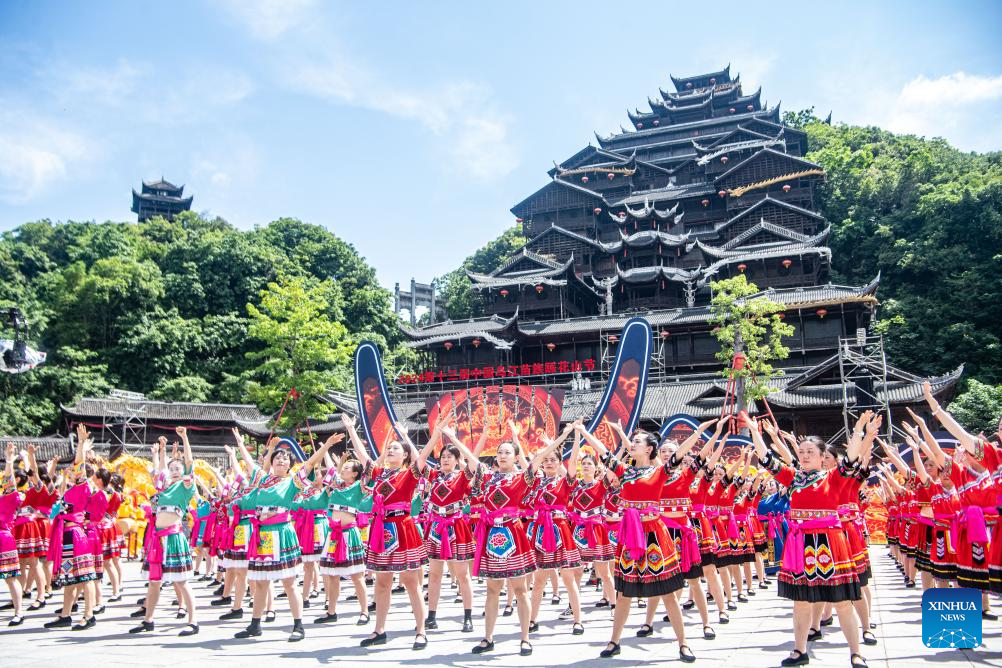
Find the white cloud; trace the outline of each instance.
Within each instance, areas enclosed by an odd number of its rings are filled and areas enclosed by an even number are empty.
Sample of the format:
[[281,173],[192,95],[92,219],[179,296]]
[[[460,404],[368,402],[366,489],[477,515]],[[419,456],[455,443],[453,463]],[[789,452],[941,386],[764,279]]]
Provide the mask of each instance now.
[[755,52],[733,55],[731,70],[732,76],[740,75],[743,92],[749,94],[755,91],[766,80],[766,76],[770,71],[776,61],[776,56],[753,51]]
[[254,38],[266,41],[274,41],[290,31],[307,23],[316,4],[315,0],[223,0],[220,4],[226,13],[246,28]]
[[998,102],[1002,100],[1002,76],[989,76],[973,75],[960,71],[933,79],[921,75],[907,83],[897,92],[875,92],[870,121],[891,131],[929,137],[945,137],[959,149],[981,151],[998,150],[1002,141],[998,120]]
[[148,63],[130,61],[124,58],[118,60],[112,68],[76,67],[60,66],[53,69],[49,74],[49,78],[54,86],[58,95],[64,99],[71,100],[83,97],[92,102],[118,106],[125,102],[134,92],[141,79],[151,73],[152,69]]
[[41,120],[25,121],[26,114],[0,114],[0,176],[0,201],[12,204],[22,204],[36,198],[52,185],[67,176],[68,172],[93,153],[87,141],[73,132]]
[[993,77],[968,74],[962,71],[930,80],[922,74],[904,86],[898,98],[900,103],[904,105],[935,106],[960,106],[978,102],[1002,99],[1002,76]]

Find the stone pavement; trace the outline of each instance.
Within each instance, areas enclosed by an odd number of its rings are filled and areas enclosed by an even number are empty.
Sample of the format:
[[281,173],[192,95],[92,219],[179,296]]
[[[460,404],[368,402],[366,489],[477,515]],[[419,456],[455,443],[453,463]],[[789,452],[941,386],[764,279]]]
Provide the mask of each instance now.
[[[277,601],[278,622],[264,625],[264,635],[254,641],[237,641],[231,637],[245,622],[218,622],[219,608],[209,608],[210,593],[201,583],[194,586],[201,613],[201,634],[190,638],[176,637],[184,622],[172,620],[172,611],[162,605],[154,633],[131,637],[126,630],[136,623],[128,616],[136,599],[144,594],[137,563],[126,564],[127,585],[123,602],[109,606],[96,627],[82,632],[45,630],[41,625],[52,618],[56,594],[44,610],[30,614],[23,626],[13,630],[5,626],[7,617],[0,617],[0,668],[82,668],[144,665],[150,667],[209,663],[219,667],[284,666],[320,666],[348,660],[366,668],[389,666],[522,666],[530,668],[595,664],[611,630],[610,612],[592,607],[600,595],[590,589],[584,593],[586,636],[571,636],[570,621],[557,620],[563,606],[553,606],[545,599],[539,621],[541,630],[533,639],[534,653],[531,657],[518,657],[517,617],[499,618],[495,651],[477,658],[469,652],[482,635],[482,597],[475,600],[475,634],[460,634],[462,611],[445,589],[439,616],[440,630],[429,632],[429,647],[423,652],[411,651],[412,623],[402,595],[397,595],[388,620],[389,643],[369,651],[357,647],[366,630],[356,626],[354,602],[340,602],[341,622],[320,627],[311,621],[322,613],[318,606],[304,612],[307,638],[299,643],[287,643],[291,621],[281,601]],[[921,643],[920,589],[903,589],[900,576],[886,556],[886,548],[874,546],[871,551],[875,564],[874,613],[880,645],[862,648],[870,666],[1002,665],[1002,622],[986,622],[981,650],[929,650]],[[792,646],[791,604],[775,596],[775,584],[732,613],[729,626],[714,625],[719,637],[712,641],[702,640],[697,611],[685,612],[690,646],[698,658],[695,666],[777,666]],[[615,667],[668,661],[680,665],[673,633],[658,613],[657,634],[645,640],[633,637],[642,620],[642,611],[634,608],[620,657],[603,662]],[[849,666],[848,650],[837,626],[826,628],[824,639],[812,644],[811,666]],[[161,603],[169,604],[172,596],[165,590]]]

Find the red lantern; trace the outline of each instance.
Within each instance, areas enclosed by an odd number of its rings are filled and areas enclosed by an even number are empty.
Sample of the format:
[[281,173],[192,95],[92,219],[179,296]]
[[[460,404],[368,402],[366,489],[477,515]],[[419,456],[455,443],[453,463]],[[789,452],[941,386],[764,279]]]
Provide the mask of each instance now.
[[593,209],[593,212],[596,216],[601,214],[602,210],[600,207],[597,207]]
[[523,218],[519,217],[518,216],[515,220],[517,224],[518,222],[520,225],[523,221],[524,223]]
[[589,177],[587,176],[582,176],[581,178],[581,182],[586,184],[587,183],[589,182]]
[[782,262],[783,267],[787,269],[788,269],[792,266],[793,262],[791,259],[784,259]]
[[509,291],[506,289],[502,289],[500,290],[500,294],[503,298],[507,298]]
[[782,188],[785,194],[786,193],[790,192],[791,188],[792,187],[788,184],[785,184]]
[[615,343],[618,341],[618,337],[615,335],[609,335],[608,339],[610,343]]
[[721,163],[723,164],[725,164],[729,161],[729,157],[725,155],[721,157]]
[[827,309],[823,308],[819,308],[816,312],[819,317],[819,318],[823,319],[828,313]]
[[732,366],[734,369],[739,371],[743,369],[745,365],[746,359],[744,353],[736,352],[733,358]]
[[663,330],[660,332],[660,336],[665,339],[669,338],[670,336],[670,331],[668,330]]
[[754,106],[752,104],[748,104],[746,108],[748,112],[749,111],[753,111],[754,110]]
[[734,112],[735,114],[736,110],[734,107],[730,107],[732,108],[729,108],[729,113],[733,114]]
[[744,273],[747,268],[747,264],[742,263],[742,264],[737,265],[739,272]]
[[705,207],[709,206],[710,202],[710,200],[708,199],[703,199],[701,202],[701,204]]
[[643,124],[642,122],[638,122],[636,126],[638,130],[643,129]]
[[780,313],[777,314],[777,316],[780,320],[784,320],[786,316],[785,313],[780,312]]
[[444,343],[444,346],[447,351],[452,349],[453,345],[453,343],[449,341],[448,341]]
[[472,341],[473,347],[478,348],[481,343],[481,339],[478,337],[479,338],[474,338]]
[[720,190],[719,192],[718,190],[718,195],[722,198],[726,196],[727,195],[727,191],[725,190]]
[[653,121],[653,125],[657,127],[660,124],[658,119],[656,119]]
[[609,180],[613,180],[615,178],[615,174],[610,172],[611,173],[608,173],[607,177]]
[[547,349],[551,352],[556,349],[556,344],[551,342],[546,344]]
[[538,295],[542,293],[544,289],[543,285],[539,284],[534,287]]

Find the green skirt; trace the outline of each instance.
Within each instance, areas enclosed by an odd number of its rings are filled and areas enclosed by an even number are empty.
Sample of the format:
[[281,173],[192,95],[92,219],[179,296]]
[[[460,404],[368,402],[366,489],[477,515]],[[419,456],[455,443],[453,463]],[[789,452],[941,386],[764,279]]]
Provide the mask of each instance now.
[[289,521],[281,524],[261,527],[256,556],[248,556],[248,580],[282,580],[302,574],[302,557],[298,538],[292,522]]

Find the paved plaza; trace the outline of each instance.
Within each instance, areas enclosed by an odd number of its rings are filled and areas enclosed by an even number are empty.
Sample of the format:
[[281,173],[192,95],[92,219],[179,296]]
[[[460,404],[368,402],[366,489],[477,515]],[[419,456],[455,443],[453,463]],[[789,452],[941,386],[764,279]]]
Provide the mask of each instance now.
[[[308,637],[297,645],[286,641],[291,622],[282,601],[278,601],[279,621],[265,625],[265,635],[252,642],[233,640],[233,633],[243,628],[244,622],[221,622],[216,619],[221,610],[209,607],[210,591],[200,584],[195,589],[201,607],[201,634],[192,638],[176,637],[184,622],[171,619],[173,611],[162,605],[155,633],[130,637],[132,603],[143,594],[137,563],[126,565],[129,582],[122,602],[108,607],[95,628],[83,632],[47,631],[40,626],[53,615],[52,602],[42,614],[32,613],[19,631],[0,626],[0,668],[71,668],[133,666],[213,665],[222,667],[277,666],[318,666],[349,661],[368,668],[387,666],[523,666],[530,668],[595,664],[612,627],[610,613],[592,606],[601,595],[589,588],[584,595],[587,634],[580,638],[570,635],[570,622],[557,619],[562,608],[545,601],[539,621],[542,631],[533,638],[534,654],[530,657],[518,657],[517,617],[499,618],[495,652],[477,658],[469,652],[482,633],[482,597],[475,602],[475,634],[460,633],[462,607],[445,594],[439,614],[440,630],[429,632],[429,647],[423,652],[411,651],[412,622],[401,594],[397,596],[388,622],[389,642],[385,647],[365,651],[357,646],[365,631],[356,625],[354,602],[339,603],[340,622],[320,627],[311,621],[322,613],[316,605],[304,614]],[[882,546],[871,548],[875,566],[873,611],[880,645],[863,649],[870,666],[963,665],[1002,665],[1002,622],[986,622],[983,647],[977,651],[928,649],[921,643],[920,589],[906,590]],[[776,597],[775,585],[739,607],[728,626],[715,625],[719,637],[712,641],[702,640],[696,610],[685,612],[691,647],[700,666],[778,666],[792,645],[789,603]],[[677,662],[677,645],[668,625],[658,621],[656,636],[641,640],[632,635],[642,622],[641,611],[634,609],[620,656],[607,662],[613,666],[630,666],[660,662]],[[811,665],[848,666],[848,651],[840,632],[827,627],[824,640],[812,644]],[[165,590],[162,602],[169,604],[171,597]]]

